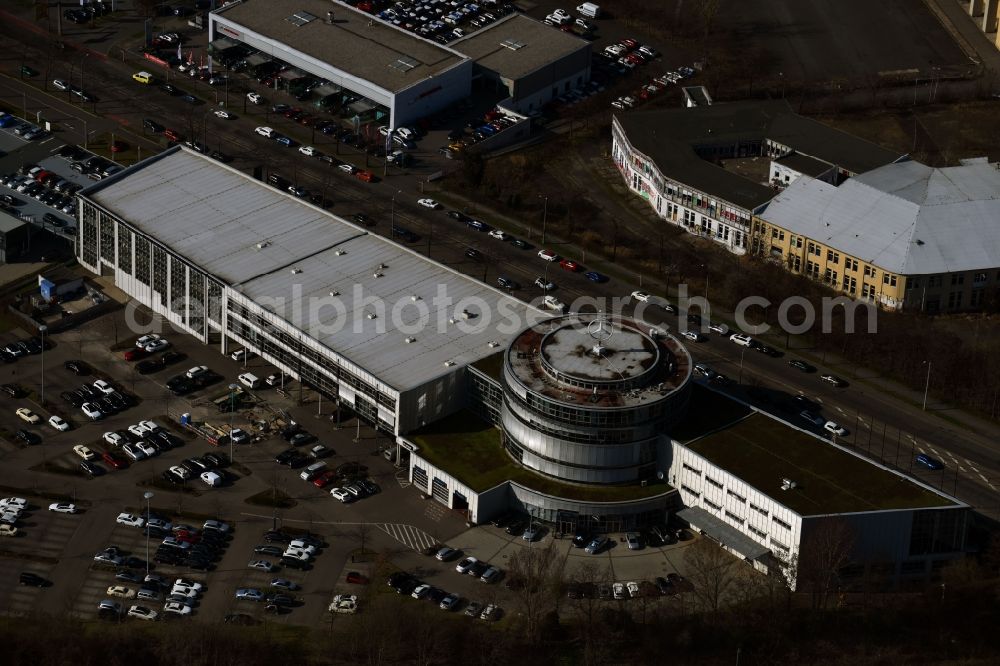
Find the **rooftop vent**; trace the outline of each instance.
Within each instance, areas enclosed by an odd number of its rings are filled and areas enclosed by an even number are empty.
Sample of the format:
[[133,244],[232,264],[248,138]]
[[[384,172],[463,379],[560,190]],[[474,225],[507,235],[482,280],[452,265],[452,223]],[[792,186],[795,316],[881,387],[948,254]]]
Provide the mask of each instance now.
[[456,364],[455,361],[451,360],[449,360],[444,362],[444,366],[447,367],[451,367],[455,365]]
[[797,483],[788,478],[782,478],[781,490],[785,491],[796,488]]
[[506,39],[500,43],[500,45],[511,50],[515,51],[524,48],[525,44],[516,40],[512,39]]
[[377,317],[376,313],[372,312],[368,312],[366,315],[367,319],[372,320],[376,319]]
[[494,348],[498,347],[500,343],[496,341],[491,341],[488,343],[488,347],[493,348]]
[[270,242],[266,240],[264,241],[258,242],[256,246],[258,250],[263,249],[269,246]]
[[422,298],[418,295],[415,294],[410,296],[411,301],[416,302],[422,300]]
[[339,249],[335,251],[335,255],[337,256],[341,256],[345,254],[346,254],[346,250]]
[[342,293],[338,290],[331,290],[329,293],[330,296],[333,297],[339,296]]
[[300,274],[302,271],[302,269],[296,268],[292,268],[290,272],[294,275]]
[[915,241],[918,246],[922,246],[926,243],[920,239],[916,239],[916,241]]
[[419,63],[415,60],[407,56],[404,56],[387,65],[391,68],[401,73],[405,73],[416,67]]
[[300,11],[285,19],[285,20],[291,23],[297,27],[300,27],[316,19],[317,17],[305,11]]
[[456,320],[452,317],[448,319],[449,324],[455,324],[456,322]]
[[375,271],[373,274],[373,278],[380,278],[384,276],[384,274],[383,273],[379,271]]
[[412,337],[406,337],[404,340],[405,343],[409,344],[415,342],[415,338],[411,336]]

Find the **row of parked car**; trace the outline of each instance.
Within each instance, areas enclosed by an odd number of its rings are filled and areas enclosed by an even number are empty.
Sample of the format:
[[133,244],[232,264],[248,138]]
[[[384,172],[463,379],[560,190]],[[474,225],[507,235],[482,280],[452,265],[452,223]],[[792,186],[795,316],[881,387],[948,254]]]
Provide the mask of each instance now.
[[30,141],[40,139],[48,135],[47,131],[29,122],[21,120],[7,113],[0,113],[0,127],[9,128],[16,135],[26,140]]
[[[486,26],[515,11],[516,7],[510,2],[451,0],[400,0],[392,6],[377,12],[379,18],[399,28],[443,44],[462,38],[476,29]],[[360,7],[373,3],[360,2],[356,6]],[[361,10],[375,13],[375,7]]]
[[12,363],[25,356],[40,354],[44,349],[48,349],[51,345],[47,342],[43,343],[39,337],[35,336],[24,340],[15,341],[8,344],[0,349],[0,361],[7,363]]
[[[212,569],[221,557],[228,546],[231,535],[231,526],[223,521],[213,520],[206,520],[200,529],[184,524],[174,524],[166,517],[151,513],[147,516],[124,513],[120,513],[116,519],[116,523],[141,529],[150,537],[161,539],[153,558],[153,563],[205,571]],[[119,566],[123,562],[115,560],[118,553],[109,553],[106,549],[103,554],[99,553],[95,560]]]

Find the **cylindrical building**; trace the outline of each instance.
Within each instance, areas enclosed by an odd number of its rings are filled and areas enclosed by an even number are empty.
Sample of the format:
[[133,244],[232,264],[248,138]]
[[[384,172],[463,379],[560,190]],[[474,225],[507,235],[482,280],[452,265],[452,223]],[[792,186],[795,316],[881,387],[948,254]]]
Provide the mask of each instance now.
[[568,315],[547,320],[525,329],[508,347],[503,366],[503,402],[501,414],[505,447],[517,462],[538,472],[569,482],[592,484],[630,484],[656,476],[660,437],[686,413],[692,364],[687,350],[674,338],[639,321],[597,313]]

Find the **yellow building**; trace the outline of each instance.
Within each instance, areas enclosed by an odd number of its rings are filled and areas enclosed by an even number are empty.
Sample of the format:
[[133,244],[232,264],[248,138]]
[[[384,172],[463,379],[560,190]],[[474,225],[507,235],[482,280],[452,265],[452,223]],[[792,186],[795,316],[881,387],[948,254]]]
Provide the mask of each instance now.
[[959,166],[936,169],[913,161],[890,164],[844,181],[838,186],[812,178],[798,178],[754,218],[751,236],[751,253],[782,263],[788,270],[811,277],[851,297],[869,301],[887,309],[915,309],[930,313],[977,309],[995,303],[1000,284],[1000,170],[984,158],[965,160]]

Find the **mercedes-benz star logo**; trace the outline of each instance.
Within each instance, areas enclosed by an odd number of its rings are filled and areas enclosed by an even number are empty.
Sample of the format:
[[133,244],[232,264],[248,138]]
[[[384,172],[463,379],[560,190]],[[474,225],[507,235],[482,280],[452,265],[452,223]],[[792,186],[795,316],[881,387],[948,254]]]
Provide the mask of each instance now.
[[599,318],[590,322],[588,326],[588,333],[593,339],[599,342],[607,342],[614,335],[614,331],[609,322],[603,318]]

